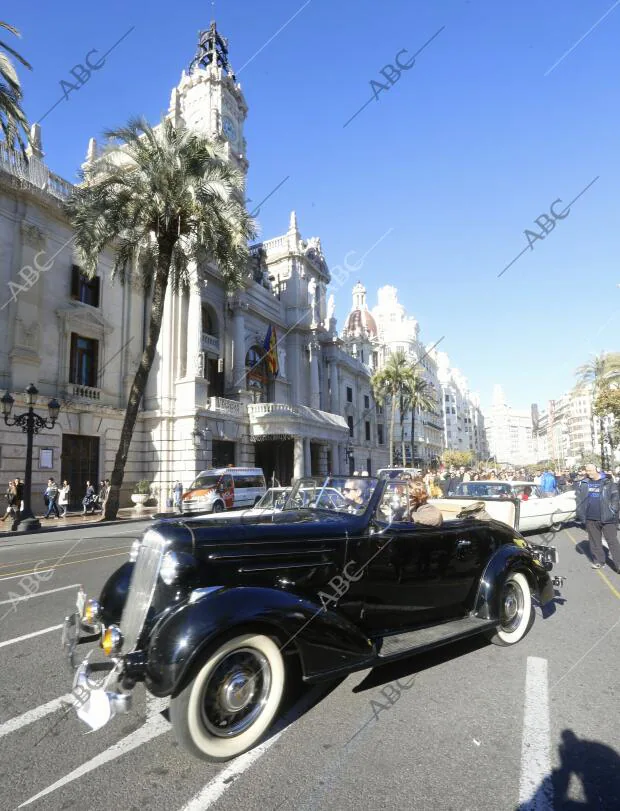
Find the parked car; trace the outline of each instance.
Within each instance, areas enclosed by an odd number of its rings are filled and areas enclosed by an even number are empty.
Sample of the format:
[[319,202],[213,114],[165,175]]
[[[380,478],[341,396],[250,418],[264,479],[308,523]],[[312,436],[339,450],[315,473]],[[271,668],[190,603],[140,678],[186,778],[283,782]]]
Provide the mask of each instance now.
[[182,497],[182,512],[220,512],[245,507],[253,507],[266,492],[266,483],[262,469],[258,468],[230,467],[201,471]]
[[[519,510],[518,528],[520,532],[533,531],[549,528],[560,530],[563,524],[575,520],[576,514],[576,495],[574,490],[569,490],[550,497],[544,497],[539,487],[530,482],[518,481],[473,481],[458,484],[452,493],[458,496],[499,498],[506,497],[520,499]],[[527,500],[523,500],[523,494],[527,487],[529,495]]]
[[[298,675],[307,683],[336,678],[480,633],[502,646],[515,644],[525,636],[534,621],[532,594],[544,605],[555,597],[550,571],[558,557],[555,549],[530,543],[514,529],[518,505],[512,500],[486,499],[490,520],[458,517],[471,498],[436,499],[445,519],[441,528],[394,520],[393,502],[408,496],[408,483],[375,478],[334,476],[322,481],[303,479],[296,482],[284,511],[236,524],[192,517],[162,520],[145,532],[135,562],[126,562],[107,581],[97,601],[79,591],[76,611],[64,620],[63,643],[73,665],[78,644],[98,639],[108,659],[102,663],[87,657],[76,667],[74,690],[80,691],[78,716],[95,730],[116,714],[129,711],[133,687],[141,680],[153,695],[170,698],[169,717],[178,740],[190,753],[207,760],[227,760],[255,746],[277,717],[287,683]],[[93,676],[105,670],[105,684],[94,684]]]

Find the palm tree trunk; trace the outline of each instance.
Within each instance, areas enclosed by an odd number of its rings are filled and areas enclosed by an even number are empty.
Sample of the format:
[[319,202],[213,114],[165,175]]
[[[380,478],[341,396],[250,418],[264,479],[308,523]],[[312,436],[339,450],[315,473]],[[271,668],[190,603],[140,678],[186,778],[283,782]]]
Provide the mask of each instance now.
[[415,404],[411,411],[411,438],[412,460],[412,467],[416,468],[415,461]]
[[404,407],[403,396],[401,392],[400,401],[400,407],[399,414],[401,437],[401,449],[402,463],[403,467],[406,466],[406,454],[404,432]]
[[164,304],[168,281],[168,277],[174,241],[170,240],[160,245],[158,263],[153,288],[153,294],[147,341],[131,387],[119,444],[112,473],[109,493],[105,506],[104,520],[115,520],[119,507],[120,489],[123,483],[125,467],[139,410],[145,391],[154,358],[163,320]]
[[394,435],[395,413],[395,397],[391,396],[390,400],[391,406],[390,431],[390,466],[394,466]]

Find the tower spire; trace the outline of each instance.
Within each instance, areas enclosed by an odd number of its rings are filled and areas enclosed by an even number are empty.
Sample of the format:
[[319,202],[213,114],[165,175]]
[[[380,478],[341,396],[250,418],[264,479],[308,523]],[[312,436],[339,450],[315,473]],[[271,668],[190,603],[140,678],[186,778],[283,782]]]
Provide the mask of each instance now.
[[228,58],[228,40],[220,35],[217,29],[216,22],[212,21],[208,30],[203,30],[199,32],[199,41],[196,54],[189,66],[190,74],[196,67],[205,68],[209,65],[214,65],[221,68],[235,81],[235,75]]

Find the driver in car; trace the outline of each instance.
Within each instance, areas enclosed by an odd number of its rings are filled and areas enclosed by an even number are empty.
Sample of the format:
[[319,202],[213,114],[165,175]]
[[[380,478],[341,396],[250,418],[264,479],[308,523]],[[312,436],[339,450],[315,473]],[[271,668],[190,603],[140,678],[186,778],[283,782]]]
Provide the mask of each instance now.
[[368,495],[367,489],[360,480],[351,479],[346,481],[343,490],[343,494],[347,502],[346,507],[348,512],[359,513],[363,510],[366,504]]

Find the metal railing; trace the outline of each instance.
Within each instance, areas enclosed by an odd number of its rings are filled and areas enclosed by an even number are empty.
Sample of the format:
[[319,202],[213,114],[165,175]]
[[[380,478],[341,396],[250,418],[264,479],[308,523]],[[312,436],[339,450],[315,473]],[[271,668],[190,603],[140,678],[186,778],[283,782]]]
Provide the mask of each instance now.
[[58,199],[65,200],[69,198],[73,191],[73,185],[59,176],[51,172],[43,161],[35,157],[25,158],[22,153],[7,147],[6,143],[0,143],[0,168],[15,177],[47,192]]

